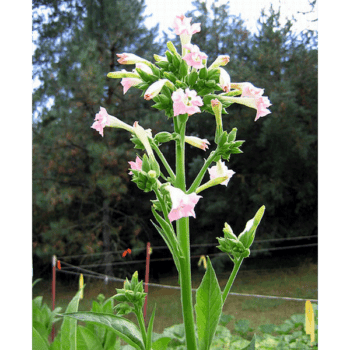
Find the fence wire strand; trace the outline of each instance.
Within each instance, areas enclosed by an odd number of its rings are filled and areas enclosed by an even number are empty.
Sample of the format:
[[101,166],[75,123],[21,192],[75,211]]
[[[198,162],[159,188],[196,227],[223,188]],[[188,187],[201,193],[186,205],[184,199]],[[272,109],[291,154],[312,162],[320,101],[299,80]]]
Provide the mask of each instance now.
[[[69,265],[72,268],[82,272],[69,271],[61,269],[56,269],[56,271],[70,274],[79,275],[82,273],[85,277],[96,278],[101,279],[106,281],[124,282],[124,279],[113,277],[115,276],[110,276],[102,274],[82,268],[78,266],[75,266],[65,262],[61,261],[61,264]],[[308,300],[312,302],[318,303],[318,299],[308,299],[292,297],[284,297],[276,296],[262,295],[242,293],[229,292],[228,295],[231,295],[245,297],[250,297],[266,299],[275,299],[293,301],[305,302]],[[177,290],[181,290],[181,287],[177,286],[173,286],[153,283],[147,283],[148,286],[159,288],[173,289]],[[192,287],[192,291],[195,292],[198,290],[193,288]]]
[[[125,250],[126,249],[123,250],[113,251],[94,253],[83,254],[75,255],[71,255],[62,257],[58,257],[58,259],[71,259],[83,257],[90,257],[102,255],[107,255],[122,254]],[[280,238],[261,240],[255,240],[255,243],[279,242],[281,242],[291,240],[296,240],[309,239],[318,237],[318,235],[311,235],[309,236],[304,236],[292,237]],[[202,247],[209,247],[218,245],[218,243],[205,243],[201,244],[194,244],[190,245],[191,248]],[[151,248],[154,250],[168,249],[168,247],[166,246],[155,246]],[[136,252],[147,250],[146,249],[146,247],[142,248],[136,248],[131,251]]]

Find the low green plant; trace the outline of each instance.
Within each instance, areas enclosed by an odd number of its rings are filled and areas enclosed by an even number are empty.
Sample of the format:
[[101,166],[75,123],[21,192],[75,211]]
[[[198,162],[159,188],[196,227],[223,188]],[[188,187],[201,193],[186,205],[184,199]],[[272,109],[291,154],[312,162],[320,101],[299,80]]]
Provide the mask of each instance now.
[[[107,300],[104,295],[99,294],[96,301],[92,301],[91,311],[79,312],[79,305],[82,289],[80,289],[67,306],[65,314],[71,317],[65,317],[61,326],[53,342],[49,344],[49,337],[53,325],[58,319],[60,308],[56,308],[53,312],[44,302],[40,295],[33,300],[33,350],[40,350],[124,350],[143,349],[162,350],[172,349],[181,350],[187,350],[184,324],[178,324],[165,328],[162,334],[152,332],[155,311],[154,309],[147,329],[143,326],[146,333],[139,332],[135,324],[121,316],[131,313],[141,313],[134,308],[142,307],[144,294],[141,288],[142,283],[137,280],[137,275],[134,275],[132,281],[126,281],[123,289],[117,289],[117,294]],[[252,338],[251,334],[254,330],[250,325],[249,320],[234,320],[233,316],[222,314],[219,320],[210,348],[212,350],[226,349],[235,350],[249,350],[253,349],[268,350],[311,349],[310,336],[305,333],[305,314],[295,314],[280,325],[268,324],[260,325]],[[317,349],[318,337],[317,322],[318,318],[317,305],[313,304],[315,319],[315,340],[312,349]],[[234,331],[230,332],[227,326],[232,321],[234,321]],[[130,345],[121,345],[123,340]],[[114,305],[115,300],[120,302]],[[79,320],[85,323],[78,324]],[[143,334],[146,338],[144,343]],[[145,321],[138,319],[141,323]]]

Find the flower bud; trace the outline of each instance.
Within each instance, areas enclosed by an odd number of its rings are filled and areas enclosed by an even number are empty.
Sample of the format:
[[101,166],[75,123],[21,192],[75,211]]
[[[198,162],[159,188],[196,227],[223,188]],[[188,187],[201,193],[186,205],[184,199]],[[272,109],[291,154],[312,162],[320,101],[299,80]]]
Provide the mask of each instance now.
[[152,63],[147,60],[142,58],[134,54],[128,53],[123,53],[121,54],[117,54],[118,58],[119,56],[118,63],[123,64],[132,64],[141,63],[150,64]]
[[219,84],[223,91],[228,92],[230,91],[230,87],[231,83],[229,74],[223,68],[219,68],[220,72]]
[[230,57],[227,55],[219,55],[217,58],[211,65],[208,69],[209,70],[216,68],[220,66],[224,66],[230,61]]
[[163,87],[164,86],[167,79],[161,79],[157,81],[149,86],[145,93],[144,97],[146,100],[150,100],[157,96],[160,92]]
[[258,226],[261,220],[265,210],[265,206],[262,206],[258,211],[254,217],[254,218],[248,221],[244,230],[238,237],[239,241],[243,244],[245,248],[249,248],[253,242],[255,237],[255,233]]
[[208,145],[210,144],[208,140],[206,139],[201,139],[197,137],[193,136],[185,136],[185,142],[193,146],[201,149],[205,151],[207,148],[208,150]]
[[113,299],[115,299],[120,302],[126,302],[127,300],[127,299],[124,294],[118,294],[114,296],[113,295]]
[[225,222],[224,227],[223,231],[224,235],[225,238],[238,239],[236,235],[233,233],[232,229],[228,223],[226,223]]
[[122,70],[124,71],[109,72],[107,75],[108,78],[113,78],[117,79],[122,78],[140,78],[140,77],[137,73],[129,72],[125,71],[127,70]]
[[150,170],[148,173],[148,175],[149,177],[154,179],[155,178],[157,177],[157,173],[153,170]]
[[134,290],[134,289],[138,283],[138,271],[135,271],[132,277],[131,282],[131,289]]
[[154,138],[154,142],[155,141],[159,143],[163,143],[168,142],[174,139],[173,135],[171,133],[167,132],[161,132],[157,134],[156,134]]
[[133,312],[134,308],[129,305],[128,304],[124,302],[125,303],[120,303],[113,308],[117,310],[117,315],[119,316],[123,316],[128,314],[132,312]]
[[137,121],[135,121],[133,125],[133,130],[137,137],[142,143],[146,150],[149,156],[153,155],[153,151],[149,142],[148,138],[148,134],[144,128],[139,125]]
[[216,120],[216,128],[215,137],[214,141],[217,143],[223,131],[222,120],[222,104],[217,98],[212,100],[211,99],[211,104]]

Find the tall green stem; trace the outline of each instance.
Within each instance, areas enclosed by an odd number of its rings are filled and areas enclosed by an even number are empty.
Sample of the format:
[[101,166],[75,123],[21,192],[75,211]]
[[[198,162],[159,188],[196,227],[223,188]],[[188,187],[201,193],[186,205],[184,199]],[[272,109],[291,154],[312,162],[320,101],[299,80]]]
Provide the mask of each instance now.
[[242,263],[244,258],[241,255],[241,257],[236,260],[235,258],[235,261],[234,268],[225,287],[224,291],[222,295],[223,305],[231,288],[237,274]]
[[147,337],[146,329],[142,312],[142,307],[135,305],[135,314],[137,318],[141,331],[144,344],[146,347]]
[[[182,310],[185,330],[187,350],[197,350],[196,335],[194,325],[194,313],[192,299],[191,267],[190,262],[190,250],[189,227],[189,218],[185,217],[176,221],[177,236],[184,256],[180,261],[180,268],[181,294]],[[183,191],[186,192],[185,163],[185,123],[181,123],[176,119],[175,127],[175,131],[179,133],[180,139],[176,141],[176,180],[175,185]]]
[[175,179],[175,175],[172,170],[170,166],[166,160],[163,154],[160,150],[158,146],[153,142],[152,144],[152,148],[153,148],[160,159],[168,172],[168,173],[170,177],[174,182]]
[[200,184],[204,176],[206,171],[212,162],[215,158],[217,154],[215,150],[214,153],[213,151],[205,162],[202,168],[198,174],[196,178],[193,182],[191,186],[187,192],[189,194],[195,191]]

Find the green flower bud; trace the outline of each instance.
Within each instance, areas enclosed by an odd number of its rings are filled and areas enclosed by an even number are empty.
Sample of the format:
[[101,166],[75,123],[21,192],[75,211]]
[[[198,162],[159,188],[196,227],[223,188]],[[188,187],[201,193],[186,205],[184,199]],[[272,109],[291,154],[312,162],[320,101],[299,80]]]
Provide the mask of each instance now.
[[173,135],[168,132],[160,132],[155,135],[154,140],[159,143],[163,143],[168,142],[172,140],[173,140]]
[[223,231],[225,238],[228,238],[237,239],[237,236],[233,233],[232,229],[228,223],[226,223],[225,222]]
[[118,294],[114,296],[113,295],[113,299],[115,299],[120,302],[126,302],[127,300],[126,296],[124,295],[126,294]]
[[126,303],[121,303],[117,305],[113,308],[117,310],[117,315],[122,316],[126,315],[134,311],[134,308],[129,305]]
[[135,271],[132,277],[131,282],[131,290],[134,290],[136,286],[138,283],[138,271]]
[[261,220],[265,210],[265,206],[262,206],[258,211],[254,217],[254,218],[248,221],[244,230],[238,237],[239,241],[241,241],[245,248],[249,248],[253,242],[255,237],[255,233],[258,226]]
[[151,170],[148,172],[148,176],[152,179],[155,179],[157,177],[157,173],[153,170]]

